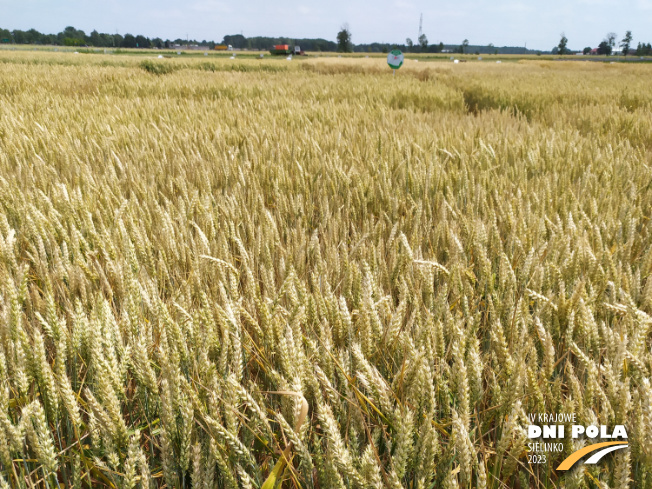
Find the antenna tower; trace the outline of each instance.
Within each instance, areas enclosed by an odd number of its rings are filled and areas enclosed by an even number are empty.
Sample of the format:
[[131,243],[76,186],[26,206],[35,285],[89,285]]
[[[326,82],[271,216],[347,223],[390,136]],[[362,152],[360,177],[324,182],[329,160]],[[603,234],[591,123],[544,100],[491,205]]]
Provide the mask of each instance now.
[[422,29],[423,19],[423,15],[421,12],[420,19],[419,28],[419,32],[418,39],[420,39],[422,35]]

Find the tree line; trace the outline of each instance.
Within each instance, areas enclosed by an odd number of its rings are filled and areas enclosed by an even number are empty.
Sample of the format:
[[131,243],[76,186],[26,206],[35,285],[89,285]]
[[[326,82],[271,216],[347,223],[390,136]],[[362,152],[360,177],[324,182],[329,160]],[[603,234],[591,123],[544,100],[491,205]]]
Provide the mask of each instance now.
[[158,37],[152,39],[142,35],[100,33],[95,29],[88,35],[82,30],[69,26],[57,34],[45,34],[33,29],[25,31],[16,29],[12,30],[0,28],[0,42],[5,43],[42,45],[77,46],[83,46],[125,48],[165,48],[187,43],[208,46],[212,48],[216,43],[205,40],[201,41],[184,39],[164,40]]
[[524,47],[507,46],[497,47],[491,43],[487,45],[471,45],[467,38],[460,44],[445,44],[442,42],[435,44],[429,44],[426,34],[421,34],[415,44],[410,38],[405,39],[405,44],[380,43],[360,44],[356,45],[352,43],[352,35],[347,23],[341,26],[337,36],[337,51],[342,52],[365,52],[376,53],[380,52],[385,53],[395,49],[410,53],[448,53],[471,54],[479,55],[482,54],[542,54],[542,51],[530,50]]
[[337,43],[320,38],[304,38],[300,39],[285,37],[266,37],[262,36],[246,37],[240,34],[235,35],[225,35],[222,41],[222,44],[231,46],[236,49],[261,50],[269,50],[271,46],[281,44],[298,45],[305,51],[337,51]]
[[[319,38],[266,37],[262,36],[246,37],[241,34],[225,35],[220,44],[229,45],[236,49],[255,50],[266,50],[277,44],[299,45],[304,51],[386,53],[393,49],[400,49],[405,52],[424,53],[439,53],[443,51],[454,53],[501,54],[523,54],[530,51],[520,47],[503,47],[497,48],[492,45],[484,46],[470,46],[468,40],[459,45],[439,43],[429,44],[425,33],[414,43],[408,38],[404,44],[372,42],[354,45],[351,41],[351,32],[344,25],[337,36],[337,42]],[[0,29],[0,42],[7,43],[39,45],[86,46],[109,48],[169,48],[177,45],[192,44],[213,48],[217,43],[213,41],[185,39],[164,40],[160,37],[152,38],[143,35],[99,33],[96,29],[89,34],[69,25],[62,31],[56,34],[45,34],[33,29],[25,31],[19,30]]]
[[[641,56],[647,56],[652,55],[652,44],[649,43],[639,42],[636,49],[633,48],[633,38],[632,31],[628,30],[623,38],[618,44],[624,56],[632,55]],[[582,52],[585,55],[591,54],[606,55],[611,55],[615,50],[617,42],[617,34],[610,31],[599,44],[597,48],[585,47]],[[559,44],[553,48],[552,53],[562,55],[570,54],[573,52],[567,47],[568,39],[562,32]]]
[[[393,49],[400,49],[405,52],[438,53],[442,52],[476,54],[540,54],[544,52],[531,50],[522,47],[470,45],[466,39],[460,44],[429,44],[425,33],[415,43],[408,37],[404,44],[382,43],[373,43],[353,44],[350,30],[345,23],[337,34],[337,42],[319,38],[308,38],[298,39],[286,37],[266,37],[262,36],[246,37],[242,34],[225,35],[220,44],[229,45],[236,49],[265,50],[276,44],[284,44],[299,45],[304,51],[386,53]],[[23,30],[12,30],[0,28],[0,42],[21,44],[75,46],[88,46],[110,48],[169,48],[185,44],[193,44],[207,47],[211,49],[217,44],[213,41],[201,40],[151,38],[142,35],[101,33],[94,29],[89,35],[82,30],[69,26],[57,34],[44,34],[35,29]],[[652,55],[652,44],[640,42],[634,50],[633,45],[633,35],[628,30],[619,44],[624,55],[648,56]],[[597,54],[609,55],[615,50],[617,35],[609,32],[596,49]],[[567,47],[568,39],[562,33],[559,45],[553,48],[552,54],[569,54],[573,52]],[[593,53],[591,46],[583,49],[584,55]]]

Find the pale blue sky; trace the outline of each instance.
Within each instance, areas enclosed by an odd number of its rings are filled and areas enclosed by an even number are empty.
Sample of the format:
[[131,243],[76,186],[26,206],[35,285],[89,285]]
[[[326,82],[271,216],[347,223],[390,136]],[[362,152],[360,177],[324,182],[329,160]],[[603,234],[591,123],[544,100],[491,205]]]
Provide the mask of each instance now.
[[95,1],[73,0],[0,0],[0,27],[12,29],[35,28],[42,32],[55,33],[70,25],[88,32],[96,29],[101,32],[143,34],[150,37],[203,39],[219,41],[226,34],[242,33],[246,36],[286,36],[294,38],[319,37],[334,40],[341,24],[348,22],[355,43],[382,42],[404,42],[406,37],[417,39],[420,13],[424,13],[423,30],[431,43],[460,43],[465,37],[473,44],[515,45],[548,50],[558,43],[560,33],[564,32],[569,40],[569,47],[576,49],[597,45],[608,32],[616,32],[620,41],[626,30],[633,30],[634,46],[639,41],[652,42],[652,0],[551,0],[544,2],[530,2],[515,0],[428,1],[424,0],[379,0],[373,3],[354,0],[331,0],[327,2],[311,0],[268,1],[260,0],[111,0]]

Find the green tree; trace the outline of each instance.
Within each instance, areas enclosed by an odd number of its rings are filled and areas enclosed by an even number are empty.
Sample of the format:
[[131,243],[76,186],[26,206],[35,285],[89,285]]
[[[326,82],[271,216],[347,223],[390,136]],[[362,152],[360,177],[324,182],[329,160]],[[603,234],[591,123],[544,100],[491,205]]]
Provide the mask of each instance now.
[[39,32],[36,30],[32,28],[25,33],[27,40],[28,43],[33,44],[41,44],[43,35]]
[[406,43],[407,49],[408,51],[412,50],[414,44],[411,38],[406,38]]
[[639,56],[645,56],[649,55],[652,51],[652,46],[649,42],[647,45],[644,43],[639,42],[636,51],[636,55]]
[[100,36],[100,40],[102,48],[103,47],[113,47],[115,42],[115,40],[114,35],[113,35],[106,33],[102,33]]
[[469,45],[469,43],[468,39],[464,39],[462,44],[460,47],[460,51],[463,55],[465,52]]
[[597,53],[600,55],[610,55],[612,51],[612,48],[607,40],[604,40],[599,44]]
[[125,34],[123,41],[122,39],[121,47],[130,48],[135,48],[136,46],[136,38],[132,34],[126,33],[128,34]]
[[11,32],[7,29],[0,29],[0,42],[4,43],[8,43],[12,41],[12,36]]
[[616,43],[615,39],[616,41],[617,34],[613,32],[609,32],[611,33],[607,33],[607,34],[604,41],[608,44],[609,48],[609,55],[610,53],[611,55],[614,50]]
[[352,51],[351,39],[352,37],[347,22],[341,26],[341,30],[337,33],[337,40],[338,52],[342,52],[346,53]]
[[[241,34],[234,35],[225,35],[221,43],[225,45],[230,45],[237,49],[243,49],[246,47],[246,43],[247,39]],[[290,43],[280,42],[276,44],[288,44]],[[275,44],[273,43],[267,43],[270,44]]]
[[418,39],[418,42],[421,48],[421,50],[425,52],[427,50],[428,44],[428,40],[426,35],[425,34],[421,34]]
[[24,32],[20,30],[14,30],[12,33],[14,41],[17,44],[26,44],[27,42],[26,37]]
[[102,46],[102,39],[98,31],[94,30],[90,33],[89,38],[90,44],[97,47]]
[[585,47],[583,50],[583,54],[586,55],[590,54],[592,49],[591,47]]
[[625,37],[621,40],[620,45],[622,49],[624,56],[626,56],[629,52],[631,43],[633,38],[632,36],[632,32],[628,30],[626,33]]
[[151,47],[151,43],[149,39],[144,36],[140,35],[136,35],[136,43],[137,47],[142,48],[147,48]]
[[71,26],[67,26],[62,33],[64,38],[76,39],[82,41],[82,44],[85,44],[86,36],[83,30],[78,30]]
[[72,26],[68,26],[63,30],[64,37],[73,38],[75,38],[77,33],[77,30]]
[[558,47],[558,54],[561,55],[565,55],[569,53],[569,49],[567,47],[568,40],[564,33],[563,34],[562,32],[560,41],[557,47]]

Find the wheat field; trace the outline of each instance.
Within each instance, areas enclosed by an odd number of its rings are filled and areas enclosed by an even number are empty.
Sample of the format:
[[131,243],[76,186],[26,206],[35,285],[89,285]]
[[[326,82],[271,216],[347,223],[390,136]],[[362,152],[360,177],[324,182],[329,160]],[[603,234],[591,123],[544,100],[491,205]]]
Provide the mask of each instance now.
[[[652,94],[649,90],[650,65],[538,61],[461,64],[407,61],[395,77],[380,59],[233,60],[149,59],[85,54],[0,52],[0,487],[223,488],[411,488],[652,488]],[[631,445],[598,463],[559,473],[556,465],[590,439],[569,441],[543,465],[528,462],[527,414],[576,413],[580,424],[626,425]]]

